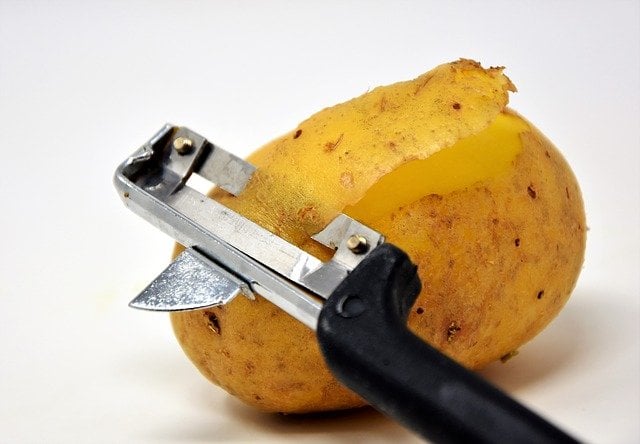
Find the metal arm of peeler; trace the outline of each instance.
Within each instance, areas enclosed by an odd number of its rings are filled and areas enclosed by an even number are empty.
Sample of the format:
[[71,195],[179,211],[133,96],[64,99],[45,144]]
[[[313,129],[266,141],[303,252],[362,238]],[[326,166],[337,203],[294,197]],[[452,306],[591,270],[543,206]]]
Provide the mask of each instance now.
[[253,166],[214,145],[188,129],[166,125],[117,169],[113,182],[128,207],[188,248],[130,303],[132,307],[160,311],[191,310],[225,304],[241,294],[252,299],[256,292],[316,331],[327,364],[337,378],[376,408],[399,421],[422,436],[436,442],[537,443],[576,442],[572,438],[413,335],[406,326],[407,315],[420,290],[416,269],[404,252],[386,242],[380,233],[344,215],[340,215],[312,238],[335,251],[333,259],[323,262],[188,186],[190,174],[197,173],[234,195],[240,194],[255,172]]

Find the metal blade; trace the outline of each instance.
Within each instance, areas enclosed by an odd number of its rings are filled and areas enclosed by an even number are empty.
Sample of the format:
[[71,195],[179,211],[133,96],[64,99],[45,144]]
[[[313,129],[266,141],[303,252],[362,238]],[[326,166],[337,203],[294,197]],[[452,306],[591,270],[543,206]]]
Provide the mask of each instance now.
[[198,174],[219,186],[219,187],[236,196],[241,193],[252,176],[255,170],[254,166],[232,154],[212,144],[212,148],[207,157],[197,171]]
[[155,311],[177,311],[198,309],[226,304],[238,295],[242,293],[252,298],[253,295],[249,287],[245,282],[226,271],[216,266],[208,259],[193,249],[187,249],[182,253],[146,288],[135,298],[130,302],[130,306],[136,308]]

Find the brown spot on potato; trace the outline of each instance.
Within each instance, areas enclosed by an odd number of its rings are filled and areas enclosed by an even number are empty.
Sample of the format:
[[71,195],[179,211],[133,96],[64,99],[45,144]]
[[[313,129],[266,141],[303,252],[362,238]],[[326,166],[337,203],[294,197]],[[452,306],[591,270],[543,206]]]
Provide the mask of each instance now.
[[300,220],[306,223],[311,223],[318,219],[319,215],[316,207],[312,205],[308,205],[298,210],[297,215]]
[[540,290],[537,294],[537,299],[541,300],[544,295],[544,290]]
[[332,152],[338,147],[342,140],[345,133],[341,133],[339,137],[338,137],[336,141],[330,141],[326,143],[324,147],[324,151],[328,153]]
[[385,95],[382,95],[379,106],[380,112],[382,112],[386,111],[387,107],[387,100]]
[[211,312],[205,312],[205,316],[206,315],[208,319],[208,323],[207,325],[210,330],[215,333],[219,335],[221,334],[221,330],[219,321],[215,313]]
[[353,174],[351,172],[347,171],[347,172],[342,173],[340,177],[340,182],[343,187],[348,188],[352,188],[354,184]]
[[452,342],[457,334],[461,329],[461,327],[455,322],[451,322],[451,323],[448,328],[446,333],[447,335],[447,342]]
[[456,110],[460,110],[461,108],[461,104],[457,102],[456,102],[452,104],[452,108]]
[[529,185],[527,188],[527,192],[528,194],[532,199],[536,199],[537,195],[537,193],[534,188],[533,185]]
[[306,384],[305,382],[300,381],[298,382],[290,382],[286,384],[283,385],[282,390],[285,391],[297,391],[301,390],[305,388]]
[[518,247],[519,247],[521,242],[520,239],[521,238],[516,238],[514,242],[515,246]]
[[565,187],[565,193],[568,200],[570,200],[570,196],[568,187]]
[[422,307],[418,307],[416,310],[416,312],[419,316],[420,315],[424,313],[424,309]]
[[302,131],[303,130],[299,129],[294,133],[293,139],[296,139],[300,137],[302,133]]

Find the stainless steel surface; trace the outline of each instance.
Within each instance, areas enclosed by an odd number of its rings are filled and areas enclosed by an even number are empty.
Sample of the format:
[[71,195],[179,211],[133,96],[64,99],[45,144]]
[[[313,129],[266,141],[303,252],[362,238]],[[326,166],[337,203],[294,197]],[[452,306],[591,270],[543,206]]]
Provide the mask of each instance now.
[[[340,215],[314,238],[325,245],[338,250],[326,264],[286,241],[186,185],[191,174],[197,173],[235,194],[241,193],[256,169],[246,162],[210,143],[203,137],[187,129],[166,125],[144,146],[118,168],[114,181],[128,207],[188,248],[194,248],[203,255],[203,261],[216,269],[223,267],[248,286],[314,329],[322,303],[317,297],[327,298],[352,269],[376,246],[384,240],[380,234],[345,215]],[[362,236],[371,247],[367,252],[356,254],[347,247],[348,239],[354,235]],[[160,310],[173,310],[181,304],[168,296],[164,301],[157,297],[143,299],[147,305],[155,303]],[[187,138],[193,142],[191,152],[179,154],[174,146],[176,138]],[[208,305],[218,305],[220,300],[212,293]],[[189,281],[188,286],[195,288],[199,283]],[[200,307],[207,303],[200,299]]]
[[226,151],[214,145],[207,159],[200,168],[198,172],[201,176],[209,180],[230,193],[237,196],[243,190],[255,171],[255,167],[249,163]]
[[[338,263],[347,270],[352,270],[376,247],[384,242],[384,236],[378,232],[344,214],[340,214],[321,231],[311,237],[322,244],[331,248],[338,248],[332,260]],[[354,253],[349,246],[349,239],[353,236],[358,236],[364,238],[367,245],[369,245],[369,249],[362,253]]]
[[162,273],[129,304],[131,307],[156,311],[173,310],[171,311],[190,310],[219,305],[223,305],[229,302],[241,293],[248,297],[253,298],[253,294],[247,283],[221,268],[216,266],[209,260],[193,249],[187,249],[180,254]]

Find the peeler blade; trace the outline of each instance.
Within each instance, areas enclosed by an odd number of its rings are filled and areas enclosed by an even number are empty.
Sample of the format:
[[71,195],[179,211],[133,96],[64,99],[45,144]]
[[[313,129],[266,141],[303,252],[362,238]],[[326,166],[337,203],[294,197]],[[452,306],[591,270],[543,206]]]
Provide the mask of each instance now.
[[136,297],[130,303],[130,307],[154,311],[177,311],[192,310],[221,305],[228,303],[241,293],[248,297],[253,298],[253,293],[245,282],[218,266],[194,249],[187,249],[180,254],[159,276]]

